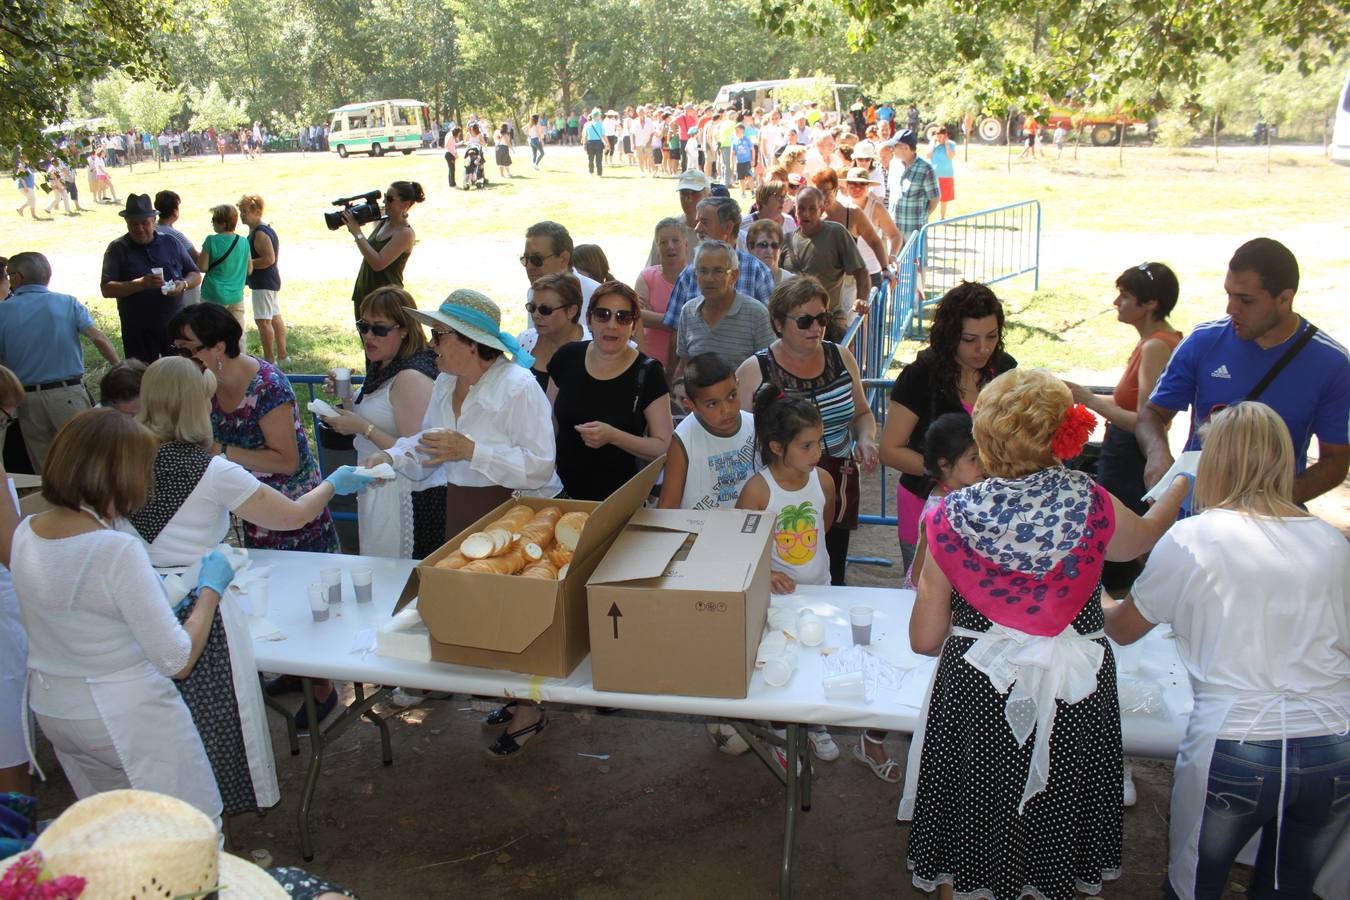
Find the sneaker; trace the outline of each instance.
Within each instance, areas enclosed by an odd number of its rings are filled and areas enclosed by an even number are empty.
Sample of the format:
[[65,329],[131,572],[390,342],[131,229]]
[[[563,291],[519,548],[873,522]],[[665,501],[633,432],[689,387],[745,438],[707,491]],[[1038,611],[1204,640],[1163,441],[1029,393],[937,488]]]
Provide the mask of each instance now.
[[808,731],[808,740],[812,753],[819,759],[827,762],[837,760],[840,754],[839,748],[827,730],[821,729]]
[[299,676],[284,674],[266,681],[264,692],[267,696],[273,697],[300,691],[302,687],[302,682]]
[[402,709],[415,707],[423,703],[427,697],[419,691],[410,691],[400,687],[393,690],[386,701],[390,705]]
[[282,367],[289,367],[292,363],[292,357],[287,356],[278,360],[278,365]]
[[1123,788],[1123,806],[1131,807],[1137,804],[1137,791],[1132,776],[1132,766],[1128,763],[1124,763]]
[[[320,728],[331,713],[337,708],[338,692],[335,685],[327,699],[317,703],[317,710]],[[306,707],[302,705],[295,715],[295,722],[298,732],[307,733],[311,730]]]
[[[779,772],[786,774],[787,770],[787,754],[785,748],[777,745],[769,745]],[[798,758],[797,765],[797,773],[799,777],[802,774],[803,768],[803,760]],[[774,733],[781,738],[786,738],[786,729],[774,729]]]

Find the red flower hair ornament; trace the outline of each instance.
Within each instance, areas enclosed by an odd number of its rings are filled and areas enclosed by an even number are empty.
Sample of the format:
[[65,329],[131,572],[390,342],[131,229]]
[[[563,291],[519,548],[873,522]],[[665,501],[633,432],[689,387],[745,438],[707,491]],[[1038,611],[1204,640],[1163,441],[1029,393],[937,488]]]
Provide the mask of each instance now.
[[1097,425],[1097,417],[1082,404],[1075,403],[1069,407],[1051,440],[1051,449],[1054,456],[1061,461],[1072,459],[1080,454],[1087,440]]

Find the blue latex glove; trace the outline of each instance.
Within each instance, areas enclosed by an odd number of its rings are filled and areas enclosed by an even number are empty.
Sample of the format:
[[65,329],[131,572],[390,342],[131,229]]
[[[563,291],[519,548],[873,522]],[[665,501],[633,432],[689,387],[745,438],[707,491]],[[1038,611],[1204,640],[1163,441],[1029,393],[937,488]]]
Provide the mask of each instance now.
[[325,480],[333,486],[336,495],[345,495],[358,493],[378,479],[358,474],[355,466],[345,465],[333,471]]
[[213,551],[203,556],[197,587],[198,591],[205,589],[211,589],[222,596],[234,577],[234,570],[227,557],[219,551]]

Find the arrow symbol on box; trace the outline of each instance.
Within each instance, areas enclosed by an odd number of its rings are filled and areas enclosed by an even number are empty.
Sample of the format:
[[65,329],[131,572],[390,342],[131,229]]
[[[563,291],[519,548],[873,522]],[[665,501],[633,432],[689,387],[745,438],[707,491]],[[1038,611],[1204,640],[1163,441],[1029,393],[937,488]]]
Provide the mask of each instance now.
[[619,634],[619,628],[618,621],[623,615],[617,606],[617,603],[613,603],[607,615],[613,619],[613,638],[618,640]]

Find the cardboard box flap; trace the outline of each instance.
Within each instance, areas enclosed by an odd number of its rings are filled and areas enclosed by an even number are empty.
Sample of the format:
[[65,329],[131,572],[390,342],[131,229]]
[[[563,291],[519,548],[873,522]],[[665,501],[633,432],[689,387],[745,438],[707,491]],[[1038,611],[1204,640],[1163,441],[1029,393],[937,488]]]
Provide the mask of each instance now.
[[707,514],[701,510],[640,508],[629,518],[629,525],[680,531],[690,534],[697,534],[701,532]]
[[752,510],[730,510],[709,516],[688,557],[690,563],[719,566],[727,562],[743,560],[748,553],[756,552],[763,545],[762,534],[771,530],[773,523],[773,514]]
[[661,590],[697,592],[701,591],[714,592],[738,591],[747,587],[747,576],[755,561],[733,560],[723,560],[715,567],[697,563],[691,558],[676,563],[663,573],[657,586]]
[[487,650],[520,653],[540,636],[554,621],[556,614],[556,582],[531,580],[535,583],[518,585],[509,594],[502,592],[497,582],[499,576],[483,573],[458,573],[459,588],[453,604],[418,602],[419,611],[433,636],[440,642]]
[[[587,585],[625,582],[660,577],[687,539],[685,531],[663,530],[638,527],[630,520],[629,526],[620,534],[589,581]],[[638,510],[641,515],[652,510]],[[661,510],[666,513],[679,511]]]
[[591,512],[574,552],[574,559],[585,560],[623,525],[648,497],[664,465],[665,457],[661,456],[649,464]]

